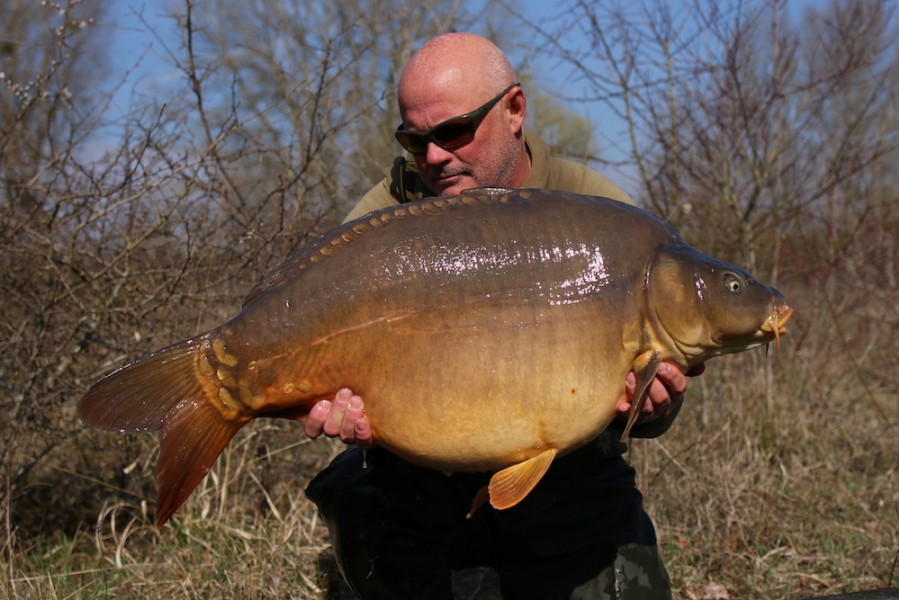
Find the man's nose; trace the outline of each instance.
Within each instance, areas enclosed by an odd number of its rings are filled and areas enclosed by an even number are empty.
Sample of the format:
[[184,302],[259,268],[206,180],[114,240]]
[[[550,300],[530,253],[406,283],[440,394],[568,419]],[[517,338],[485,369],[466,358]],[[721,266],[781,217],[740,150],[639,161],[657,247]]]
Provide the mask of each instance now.
[[453,155],[452,152],[444,149],[432,142],[428,142],[427,149],[424,157],[426,163],[429,165],[436,165],[443,164],[453,159]]

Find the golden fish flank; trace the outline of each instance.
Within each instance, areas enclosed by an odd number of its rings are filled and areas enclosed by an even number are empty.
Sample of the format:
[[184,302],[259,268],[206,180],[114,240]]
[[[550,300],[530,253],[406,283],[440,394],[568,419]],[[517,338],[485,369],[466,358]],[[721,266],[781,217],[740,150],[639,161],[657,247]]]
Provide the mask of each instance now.
[[628,432],[661,360],[673,360],[686,369],[719,354],[738,352],[779,339],[792,312],[778,291],[761,284],[739,269],[690,249],[670,226],[648,212],[610,200],[547,190],[479,191],[384,209],[325,234],[278,266],[251,292],[238,315],[216,329],[144,357],[97,382],[80,401],[80,413],[88,424],[123,431],[162,430],[159,464],[157,522],[161,526],[185,500],[238,429],[253,417],[303,418],[314,403],[346,385],[363,397],[376,443],[416,464],[446,471],[495,471],[488,490],[492,507],[513,507],[538,483],[553,459],[591,440],[615,418],[617,403],[626,398],[625,379],[631,369],[638,375],[636,401],[624,432]]

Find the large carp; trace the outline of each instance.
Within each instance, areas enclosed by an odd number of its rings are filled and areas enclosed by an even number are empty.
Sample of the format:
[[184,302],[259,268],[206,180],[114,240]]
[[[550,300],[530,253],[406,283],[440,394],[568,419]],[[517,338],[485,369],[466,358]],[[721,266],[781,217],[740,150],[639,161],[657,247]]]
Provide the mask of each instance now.
[[545,190],[477,190],[463,194],[384,209],[330,231],[288,259],[253,289],[237,316],[209,332],[148,355],[100,379],[80,401],[80,414],[88,424],[124,432],[161,431],[156,522],[160,527],[187,498],[236,432],[253,417],[303,418],[317,400],[333,396],[344,385],[361,395],[376,443],[416,464],[447,471],[495,471],[489,487],[491,505],[504,509],[517,503],[537,484],[555,456],[581,446],[602,431],[616,415],[616,406],[626,399],[625,380],[632,369],[638,379],[630,426],[661,360],[670,360],[687,369],[719,354],[743,351],[779,338],[792,311],[777,290],[758,283],[740,269],[689,248],[670,225],[644,210],[606,199]]

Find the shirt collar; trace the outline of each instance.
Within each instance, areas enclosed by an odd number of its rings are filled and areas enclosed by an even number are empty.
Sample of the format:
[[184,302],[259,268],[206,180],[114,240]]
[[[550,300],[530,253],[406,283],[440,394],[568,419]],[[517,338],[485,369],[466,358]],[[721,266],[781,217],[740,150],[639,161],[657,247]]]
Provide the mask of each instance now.
[[531,168],[522,188],[544,188],[548,186],[549,176],[549,169],[548,150],[544,142],[536,136],[532,137],[525,135],[525,141],[527,149],[531,159]]

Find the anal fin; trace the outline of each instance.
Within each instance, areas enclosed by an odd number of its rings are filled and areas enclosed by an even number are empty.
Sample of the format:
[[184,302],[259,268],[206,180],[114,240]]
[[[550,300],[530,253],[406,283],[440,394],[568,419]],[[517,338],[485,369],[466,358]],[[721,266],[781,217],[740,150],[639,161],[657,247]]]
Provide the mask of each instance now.
[[490,504],[495,508],[500,510],[509,508],[517,504],[524,499],[543,477],[558,452],[556,448],[550,448],[531,458],[495,473],[491,479],[488,487],[490,500]]

